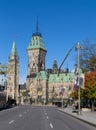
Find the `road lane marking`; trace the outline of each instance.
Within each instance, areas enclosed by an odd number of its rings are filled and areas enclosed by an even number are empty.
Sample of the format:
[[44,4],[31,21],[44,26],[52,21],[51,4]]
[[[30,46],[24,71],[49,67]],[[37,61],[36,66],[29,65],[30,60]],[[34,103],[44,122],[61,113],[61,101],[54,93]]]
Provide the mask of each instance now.
[[28,113],[26,112],[25,110],[24,114]]
[[47,113],[44,114],[47,115]]
[[53,128],[53,126],[50,122],[50,127]]
[[11,124],[15,121],[13,120],[8,123]]
[[22,117],[21,113],[19,116],[20,117]]
[[46,118],[48,119],[48,115]]

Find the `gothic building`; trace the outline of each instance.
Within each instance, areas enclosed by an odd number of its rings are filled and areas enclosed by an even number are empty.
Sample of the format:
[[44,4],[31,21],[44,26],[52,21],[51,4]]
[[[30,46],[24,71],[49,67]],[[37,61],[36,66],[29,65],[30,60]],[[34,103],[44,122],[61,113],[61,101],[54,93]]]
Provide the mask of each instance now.
[[[38,21],[36,27],[36,31],[37,32],[33,33],[32,38],[27,49],[28,57],[28,70],[26,79],[26,83],[27,91],[29,95],[29,98],[35,103],[44,103],[42,104],[50,103],[58,101],[65,100],[71,97],[71,94],[73,90],[74,84],[74,72],[70,72],[67,67],[66,71],[58,69],[57,61],[55,59],[53,63],[52,69],[45,69],[46,67],[45,68],[46,55],[47,51],[44,45],[43,39],[41,34],[38,29]],[[12,50],[10,56],[9,55],[8,72],[8,77],[7,94],[7,98],[9,97],[15,99],[18,103],[19,94],[18,90],[19,84],[19,57],[17,51],[15,42],[13,42]]]
[[28,71],[26,81],[27,89],[29,92],[30,98],[36,103],[48,103],[53,101],[53,98],[55,102],[57,100],[61,100],[61,99],[63,95],[63,98],[67,99],[69,98],[71,93],[73,89],[73,84],[74,74],[69,72],[70,73],[64,73],[63,71],[58,74],[59,70],[58,69],[57,61],[55,59],[54,61],[52,69],[49,69],[45,70],[45,59],[47,50],[45,49],[44,44],[41,33],[39,32],[38,28],[38,24],[37,22],[36,31],[37,32],[33,33],[32,38],[27,49],[28,55]]
[[[46,96],[46,80],[47,82],[46,77],[45,64],[45,60],[46,52],[47,52],[44,46],[44,43],[43,42],[41,33],[39,33],[38,28],[38,22],[36,28],[36,33],[33,33],[32,38],[29,45],[27,49],[28,55],[28,69],[27,80],[26,84],[29,91],[30,89],[30,96],[36,101],[38,97],[38,100],[41,100],[42,97],[44,99]],[[43,75],[43,80],[42,78]]]
[[18,101],[18,96],[19,96],[18,92],[19,80],[19,57],[17,52],[16,45],[15,41],[13,41],[13,44],[11,52],[9,57],[8,66],[8,78],[7,93],[7,98],[17,99],[15,100]]

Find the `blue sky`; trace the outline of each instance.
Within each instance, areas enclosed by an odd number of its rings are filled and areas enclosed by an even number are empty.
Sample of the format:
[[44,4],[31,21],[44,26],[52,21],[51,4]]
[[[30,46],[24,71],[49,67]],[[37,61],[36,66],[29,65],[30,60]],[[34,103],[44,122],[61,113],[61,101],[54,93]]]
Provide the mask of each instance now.
[[[75,43],[79,41],[83,45],[83,41],[89,38],[94,39],[96,39],[96,0],[0,0],[0,62],[8,64],[8,58],[11,51],[13,40],[15,40],[19,57],[20,57],[20,83],[24,83],[26,81],[28,56],[26,50],[30,42],[33,33],[34,33],[36,29],[36,25],[37,15],[39,18],[39,30],[42,34],[44,43],[45,43],[45,48],[47,49],[46,62],[46,69],[51,68],[53,64],[53,60],[56,59],[59,67],[64,57],[68,51]],[[70,70],[72,70],[74,66],[75,62],[75,57],[77,53],[73,50],[62,67],[62,70],[66,68],[68,63],[68,65]]]

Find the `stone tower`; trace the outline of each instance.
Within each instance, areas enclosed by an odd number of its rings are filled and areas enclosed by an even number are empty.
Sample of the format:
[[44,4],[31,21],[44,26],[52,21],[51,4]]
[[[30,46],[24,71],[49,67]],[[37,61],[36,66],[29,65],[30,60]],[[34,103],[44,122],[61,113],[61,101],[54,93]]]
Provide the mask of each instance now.
[[28,69],[27,80],[27,84],[26,82],[27,87],[29,87],[31,82],[32,82],[32,80],[41,70],[45,70],[45,60],[46,52],[47,52],[44,46],[44,43],[43,42],[41,33],[39,33],[38,26],[38,22],[37,20],[36,27],[36,33],[33,33],[32,38],[29,45],[27,49],[28,55]]
[[18,93],[19,79],[19,59],[16,47],[16,44],[14,40],[13,43],[13,44],[11,52],[9,57],[8,66],[8,83],[7,92],[7,96],[13,99],[17,99],[15,100],[18,101],[18,95],[19,97]]
[[54,60],[53,67],[53,73],[58,73],[58,67],[57,62],[58,61]]

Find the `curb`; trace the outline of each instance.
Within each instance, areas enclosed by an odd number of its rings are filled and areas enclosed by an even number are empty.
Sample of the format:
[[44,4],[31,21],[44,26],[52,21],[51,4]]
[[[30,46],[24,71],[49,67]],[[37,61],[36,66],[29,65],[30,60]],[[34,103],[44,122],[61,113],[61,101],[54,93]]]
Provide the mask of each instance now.
[[64,113],[70,116],[72,116],[72,117],[84,122],[95,127],[96,127],[96,124],[90,122],[80,118],[73,115],[64,111],[60,109],[58,109],[59,111]]

